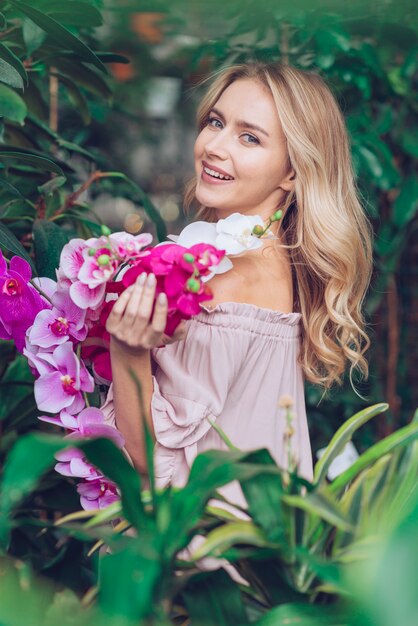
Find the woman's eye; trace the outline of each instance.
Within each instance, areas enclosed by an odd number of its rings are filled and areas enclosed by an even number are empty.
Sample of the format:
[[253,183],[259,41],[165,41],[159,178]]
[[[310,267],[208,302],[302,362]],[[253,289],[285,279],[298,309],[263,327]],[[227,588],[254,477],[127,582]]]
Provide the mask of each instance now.
[[207,120],[207,124],[208,126],[212,126],[216,128],[222,128],[222,122],[218,118],[210,117]]
[[248,133],[244,133],[244,134],[240,136],[246,138],[245,141],[247,143],[259,144],[260,142],[257,137],[254,136]]

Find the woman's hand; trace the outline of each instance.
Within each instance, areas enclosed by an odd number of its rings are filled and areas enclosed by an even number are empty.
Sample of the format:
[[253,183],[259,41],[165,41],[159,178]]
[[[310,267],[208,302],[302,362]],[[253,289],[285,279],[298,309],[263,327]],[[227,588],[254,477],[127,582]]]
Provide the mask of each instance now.
[[179,340],[184,337],[185,330],[184,325],[180,324],[173,336],[169,337],[163,333],[167,322],[168,306],[166,294],[162,293],[158,295],[155,306],[154,313],[152,314],[156,285],[156,279],[154,273],[147,276],[145,272],[139,276],[134,284],[129,287],[120,295],[109,316],[106,325],[106,329],[112,337],[117,346],[125,351],[136,353]]

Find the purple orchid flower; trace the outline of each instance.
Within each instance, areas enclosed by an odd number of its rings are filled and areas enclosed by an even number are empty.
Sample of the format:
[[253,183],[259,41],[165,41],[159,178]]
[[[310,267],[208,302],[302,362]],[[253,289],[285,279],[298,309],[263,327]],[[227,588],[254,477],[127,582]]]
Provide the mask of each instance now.
[[34,385],[35,400],[39,409],[50,413],[58,413],[64,408],[71,414],[76,414],[85,407],[82,391],[90,392],[94,391],[94,381],[84,365],[74,353],[72,342],[67,342],[59,346],[51,353],[39,353],[31,357],[32,362],[38,370],[40,374]]
[[80,496],[80,500],[82,507],[86,510],[92,510],[103,509],[105,508],[114,502],[119,500],[120,498],[115,484],[108,480],[104,479],[98,479],[80,483],[77,487],[77,490]]
[[18,350],[22,353],[25,343],[25,335],[27,330],[32,324],[39,311],[50,308],[50,304],[42,298],[35,288],[29,284],[32,274],[30,266],[25,260],[17,256],[12,257],[8,269],[5,260],[0,250],[0,339],[13,339]]

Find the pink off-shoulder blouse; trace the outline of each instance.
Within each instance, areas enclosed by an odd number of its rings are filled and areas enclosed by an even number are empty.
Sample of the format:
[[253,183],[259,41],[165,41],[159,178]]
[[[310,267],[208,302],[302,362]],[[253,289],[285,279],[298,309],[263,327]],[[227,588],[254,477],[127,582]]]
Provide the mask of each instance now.
[[[160,487],[170,483],[175,486],[184,486],[196,455],[209,449],[226,449],[226,446],[207,418],[217,423],[236,447],[244,451],[267,447],[279,466],[286,467],[288,450],[285,443],[286,418],[284,408],[280,406],[280,398],[285,395],[293,398],[293,421],[292,454],[296,457],[300,475],[310,479],[312,475],[312,459],[306,414],[302,371],[297,359],[300,347],[301,313],[284,313],[243,303],[224,302],[211,309],[202,308],[202,312],[188,323],[187,334],[185,340],[152,350],[152,356],[155,363],[154,388],[151,404],[151,410],[156,439],[154,458],[156,478]],[[246,506],[238,484],[231,483],[219,491],[233,503]],[[115,425],[112,388],[110,388],[106,403],[102,407],[107,423]]]

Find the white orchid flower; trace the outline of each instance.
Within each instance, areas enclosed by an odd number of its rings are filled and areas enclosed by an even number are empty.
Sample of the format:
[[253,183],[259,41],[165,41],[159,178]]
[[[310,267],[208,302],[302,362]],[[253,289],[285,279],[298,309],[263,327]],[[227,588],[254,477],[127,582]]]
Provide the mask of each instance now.
[[258,225],[264,227],[264,222],[260,216],[248,216],[238,213],[234,213],[224,219],[219,220],[216,224],[217,237],[216,238],[216,246],[221,249],[225,249],[227,254],[236,255],[248,250],[253,250],[260,247],[264,244],[259,238],[252,234],[253,228]]
[[185,227],[178,236],[172,235],[168,235],[168,239],[184,247],[188,248],[196,244],[203,243],[212,245],[221,250],[225,250],[226,255],[218,265],[211,268],[211,273],[201,279],[206,282],[216,274],[223,273],[234,267],[228,256],[233,256],[241,253],[247,250],[255,250],[263,245],[262,241],[251,233],[255,225],[265,226],[261,216],[246,216],[239,213],[234,213],[224,219],[219,220],[216,224],[203,221],[198,221],[190,224]]

